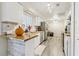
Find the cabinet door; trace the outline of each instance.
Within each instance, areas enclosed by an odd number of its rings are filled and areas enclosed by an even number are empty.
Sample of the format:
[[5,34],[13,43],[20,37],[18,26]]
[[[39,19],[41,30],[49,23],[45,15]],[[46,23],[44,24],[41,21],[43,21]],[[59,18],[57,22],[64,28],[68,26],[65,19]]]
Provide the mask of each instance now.
[[9,51],[8,55],[19,56],[24,56],[25,54],[25,48],[24,41],[22,40],[18,40],[14,38],[10,38],[8,41],[8,53]]
[[68,37],[64,36],[64,50],[66,57],[67,55],[67,51],[68,53],[67,49],[68,43],[67,38]]
[[13,41],[15,39],[9,38],[8,41],[8,55],[13,55],[14,54],[14,50]]
[[25,55],[28,56],[34,56],[34,38],[25,42]]
[[71,39],[72,38],[68,37],[68,48],[67,46],[68,50],[68,56],[71,56]]
[[75,55],[78,56],[79,56],[79,2],[76,2],[75,5],[75,43],[74,41],[75,45]]
[[40,32],[40,37],[39,35],[40,39],[40,43],[44,41],[44,32],[42,32],[44,31]]
[[36,19],[36,26],[40,26],[41,24],[40,25],[41,21],[40,17],[36,17],[35,21]]
[[38,34],[38,36],[34,38],[34,48],[38,47],[40,43],[40,36]]
[[70,39],[71,39],[70,36],[65,36],[64,39],[64,51],[66,56],[70,56],[70,47],[71,49],[70,44],[71,44]]
[[7,56],[8,54],[8,42],[6,38],[7,37],[1,37],[0,35],[0,56]]
[[11,3],[8,2],[6,3],[2,3],[2,20],[7,21],[7,20],[10,21],[19,22],[21,18],[23,11],[23,7],[17,3],[15,2],[16,3],[10,2]]

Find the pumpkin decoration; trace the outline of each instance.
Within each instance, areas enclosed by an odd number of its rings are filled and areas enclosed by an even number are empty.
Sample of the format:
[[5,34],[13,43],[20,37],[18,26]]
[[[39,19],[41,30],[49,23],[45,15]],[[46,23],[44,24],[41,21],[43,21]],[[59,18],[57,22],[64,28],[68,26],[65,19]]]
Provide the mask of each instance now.
[[15,32],[17,36],[22,36],[24,32],[24,30],[19,26],[15,31]]

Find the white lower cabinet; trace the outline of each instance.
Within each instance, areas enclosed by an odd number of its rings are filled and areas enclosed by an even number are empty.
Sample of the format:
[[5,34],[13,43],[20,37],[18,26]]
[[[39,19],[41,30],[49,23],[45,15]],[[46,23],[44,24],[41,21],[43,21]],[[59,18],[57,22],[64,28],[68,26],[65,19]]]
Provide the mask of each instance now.
[[35,49],[41,42],[40,41],[40,36],[36,36],[38,37],[34,38],[34,45]]
[[26,41],[20,39],[10,38],[8,41],[8,55],[15,56],[34,56],[34,51],[36,47],[40,44],[40,40],[38,35],[37,37],[35,37]]
[[8,41],[8,55],[17,56],[21,56],[25,55],[25,45],[23,40],[18,40],[14,38],[10,38]]
[[8,54],[8,44],[7,46],[8,42],[7,37],[3,36],[0,36],[0,56],[7,56]]
[[44,32],[42,31],[38,34],[39,36],[41,44],[44,40]]
[[36,37],[31,40],[26,41],[25,44],[25,55],[28,56],[34,56],[35,54],[34,53],[35,49],[39,46],[40,42],[39,36]]
[[28,56],[34,56],[34,39],[36,38],[31,39],[33,40],[27,40],[29,41],[25,42],[25,55]]
[[64,50],[65,56],[70,56],[70,47],[71,49],[70,44],[71,44],[70,40],[70,36],[64,36]]

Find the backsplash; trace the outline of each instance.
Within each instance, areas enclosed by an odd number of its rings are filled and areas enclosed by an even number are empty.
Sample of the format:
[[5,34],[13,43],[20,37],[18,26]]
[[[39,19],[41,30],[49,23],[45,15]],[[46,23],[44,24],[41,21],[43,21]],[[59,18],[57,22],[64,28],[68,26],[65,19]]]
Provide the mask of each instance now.
[[5,32],[13,30],[17,24],[18,23],[10,22],[2,22],[1,26],[2,24],[1,28],[1,32]]

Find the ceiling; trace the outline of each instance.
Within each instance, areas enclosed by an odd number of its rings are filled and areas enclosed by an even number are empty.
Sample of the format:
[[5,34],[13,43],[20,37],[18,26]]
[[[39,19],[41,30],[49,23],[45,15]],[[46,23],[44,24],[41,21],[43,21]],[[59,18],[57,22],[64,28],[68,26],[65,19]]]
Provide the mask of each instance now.
[[57,14],[57,15],[61,16],[65,16],[69,11],[71,6],[71,3],[67,2],[22,2],[21,4],[26,8],[35,13],[36,13],[45,18],[48,19],[52,17]]

